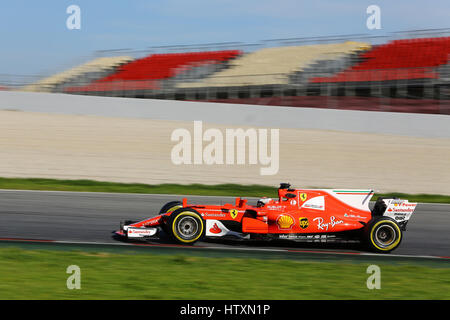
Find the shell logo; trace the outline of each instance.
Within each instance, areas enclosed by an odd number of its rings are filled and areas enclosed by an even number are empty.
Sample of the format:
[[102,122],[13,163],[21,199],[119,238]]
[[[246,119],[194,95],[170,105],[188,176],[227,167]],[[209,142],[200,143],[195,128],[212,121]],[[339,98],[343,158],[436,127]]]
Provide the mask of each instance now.
[[277,219],[277,223],[280,229],[290,229],[294,223],[294,219],[289,215],[282,215]]

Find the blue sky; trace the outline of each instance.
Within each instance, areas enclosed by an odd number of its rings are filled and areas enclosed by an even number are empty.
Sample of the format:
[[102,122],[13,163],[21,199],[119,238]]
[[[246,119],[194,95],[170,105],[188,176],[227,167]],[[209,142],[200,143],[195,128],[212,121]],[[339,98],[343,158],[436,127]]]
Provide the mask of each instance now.
[[[391,32],[415,29],[442,28],[450,28],[450,0],[370,0],[313,0],[309,1],[291,0],[144,0],[89,0],[16,0],[0,2],[0,38],[2,42],[0,53],[0,74],[30,75],[51,73],[82,62],[91,57],[95,50],[126,48],[143,49],[152,46],[238,41],[251,43],[262,39],[317,36],[364,33],[370,35],[384,35]],[[366,25],[366,8],[373,3],[381,8],[381,30],[367,30]],[[81,8],[81,30],[67,30],[66,25],[67,15],[66,8],[73,3]]]

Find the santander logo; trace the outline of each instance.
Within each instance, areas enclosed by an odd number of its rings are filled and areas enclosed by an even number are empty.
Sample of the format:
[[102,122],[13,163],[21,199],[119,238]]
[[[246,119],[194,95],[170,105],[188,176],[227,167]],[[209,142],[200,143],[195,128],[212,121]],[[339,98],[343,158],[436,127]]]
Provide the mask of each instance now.
[[222,230],[218,227],[216,223],[215,222],[212,228],[211,227],[209,231],[212,233],[217,234],[222,232]]

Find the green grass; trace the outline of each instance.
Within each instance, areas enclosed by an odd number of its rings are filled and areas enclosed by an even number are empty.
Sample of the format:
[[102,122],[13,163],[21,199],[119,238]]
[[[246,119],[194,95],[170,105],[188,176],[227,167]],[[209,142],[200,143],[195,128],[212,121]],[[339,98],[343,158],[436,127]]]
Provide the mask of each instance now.
[[[0,178],[0,189],[39,190],[62,191],[106,192],[128,193],[169,194],[197,195],[226,196],[260,197],[262,196],[273,197],[277,197],[277,186],[248,185],[228,184],[207,185],[199,184],[191,184],[187,185],[175,184],[162,184],[154,185],[134,183],[121,183],[107,182],[88,180],[65,180],[34,178]],[[450,196],[429,194],[418,194],[390,193],[388,194],[375,194],[374,199],[380,196],[395,196],[418,202],[441,203],[450,203]]]
[[[0,299],[202,299],[229,299],[233,300],[246,299],[375,299],[450,299],[450,268],[433,268],[420,266],[380,264],[381,272],[381,290],[369,290],[366,285],[368,264],[359,264],[312,262],[302,262],[286,260],[272,260],[194,257],[144,254],[85,253],[74,251],[60,251],[26,250],[14,248],[1,248],[0,253]],[[68,290],[65,283],[70,275],[65,271],[69,265],[78,265],[81,269],[81,290]]]

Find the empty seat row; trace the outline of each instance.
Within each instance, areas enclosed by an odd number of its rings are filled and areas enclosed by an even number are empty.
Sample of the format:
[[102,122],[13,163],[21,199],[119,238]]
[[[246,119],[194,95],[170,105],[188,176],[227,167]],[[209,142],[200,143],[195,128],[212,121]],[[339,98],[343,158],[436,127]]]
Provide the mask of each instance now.
[[241,52],[237,50],[228,50],[224,51],[198,52],[163,54],[153,54],[144,58],[135,60],[119,68],[117,72],[109,76],[99,80],[99,82],[104,82],[122,80],[157,80],[172,77],[187,69],[207,63],[220,63],[226,61],[239,55]]
[[450,51],[450,37],[395,40],[372,47],[369,43],[350,41],[335,43],[277,47],[265,48],[246,53],[239,50],[230,50],[153,54],[137,59],[129,57],[116,57],[98,58],[87,63],[41,80],[25,87],[29,91],[66,92],[72,93],[85,92],[132,90],[178,90],[182,92],[188,89],[219,87],[238,87],[276,85],[308,85],[308,83],[356,82],[367,81],[386,81],[404,79],[434,79],[442,77],[443,71],[448,73],[448,69],[443,68],[448,62]]
[[[121,66],[116,72],[105,77],[97,80],[85,86],[71,87],[65,89],[66,92],[89,91],[94,91],[118,88],[130,88],[134,85],[138,86],[133,90],[156,89],[160,87],[157,81],[172,78],[196,68],[210,64],[221,64],[243,53],[238,50],[224,50],[222,51],[213,51],[197,52],[179,53],[153,54],[130,62]],[[146,81],[140,85],[139,81]],[[130,82],[130,84],[122,84],[125,82]]]
[[88,79],[93,80],[93,75],[97,75],[97,77],[104,76],[105,73],[114,72],[117,67],[134,59],[128,56],[119,56],[117,57],[105,57],[97,58],[88,62],[57,74],[47,77],[25,87],[21,89],[25,91],[30,91],[53,92],[59,86],[63,86],[66,84],[70,84],[77,83],[78,81],[85,81]]
[[329,77],[314,77],[309,80],[313,83],[342,82],[369,81],[383,81],[409,79],[419,79],[438,78],[439,74],[433,70],[434,68],[448,63],[450,52],[450,37],[439,37],[435,38],[426,38],[397,40],[381,45],[375,47],[371,50],[360,55],[361,62],[360,62],[341,72]]
[[230,67],[196,83],[181,83],[176,86],[179,88],[214,87],[259,85],[276,84],[287,84],[289,81],[289,74],[295,72],[301,71],[315,61],[323,59],[335,59],[345,54],[349,54],[356,51],[365,50],[371,46],[366,43],[349,41],[344,43],[313,45],[293,46],[266,48],[255,51],[242,56],[230,62]]

